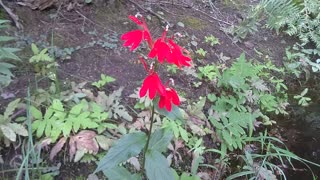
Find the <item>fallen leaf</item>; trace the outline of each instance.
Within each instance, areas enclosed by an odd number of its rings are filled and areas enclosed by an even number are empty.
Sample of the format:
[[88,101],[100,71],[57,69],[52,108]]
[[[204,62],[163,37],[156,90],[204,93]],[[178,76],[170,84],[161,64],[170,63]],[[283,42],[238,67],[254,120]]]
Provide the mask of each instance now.
[[60,139],[55,145],[52,149],[50,153],[50,160],[52,161],[55,156],[60,152],[66,141],[66,138],[64,137]]

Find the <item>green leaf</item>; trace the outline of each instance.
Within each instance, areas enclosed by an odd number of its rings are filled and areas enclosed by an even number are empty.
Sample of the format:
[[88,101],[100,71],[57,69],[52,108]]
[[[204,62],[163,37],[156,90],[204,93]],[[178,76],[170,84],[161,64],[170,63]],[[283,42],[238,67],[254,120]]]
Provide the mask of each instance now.
[[126,134],[118,140],[114,146],[112,146],[104,158],[98,163],[98,166],[94,173],[101,171],[107,171],[115,167],[120,163],[125,161],[131,157],[138,155],[141,151],[144,146],[145,146],[147,137],[145,133],[141,132],[136,132],[134,133]]
[[140,175],[136,174],[131,174],[128,170],[123,167],[117,166],[107,171],[103,171],[105,176],[109,179],[107,180],[140,180],[142,179]]
[[24,126],[20,124],[14,123],[9,123],[8,126],[17,134],[23,136],[28,136],[28,132]]
[[30,109],[30,111],[33,117],[38,120],[42,120],[43,116],[42,118],[42,114],[41,111],[40,111],[33,106],[31,106]]
[[0,36],[0,42],[10,41],[16,39],[15,37],[5,36]]
[[168,144],[169,144],[173,137],[173,133],[170,131],[163,129],[159,129],[152,133],[151,136],[149,147],[149,149],[153,151],[155,150],[160,152],[164,152],[167,148]]
[[183,118],[182,114],[179,107],[174,105],[173,103],[172,106],[172,110],[170,112],[165,109],[166,108],[161,109],[159,108],[158,103],[157,101],[155,104],[155,107],[156,111],[162,115],[163,115],[172,120],[176,120],[178,119],[182,120]]
[[20,101],[20,98],[17,99],[9,103],[4,113],[4,118],[7,119],[12,115],[14,111],[17,107]]
[[5,125],[0,125],[0,129],[1,129],[3,135],[9,139],[11,141],[15,142],[16,140],[16,134],[9,126]]
[[182,139],[186,142],[188,142],[188,140],[189,140],[187,131],[180,126],[179,127],[179,131]]
[[167,160],[160,152],[151,150],[146,153],[146,162],[145,166],[146,174],[149,180],[175,180],[174,175],[172,170],[169,166]]
[[31,47],[32,51],[34,55],[35,55],[39,54],[39,50],[37,46],[33,43],[32,42]]

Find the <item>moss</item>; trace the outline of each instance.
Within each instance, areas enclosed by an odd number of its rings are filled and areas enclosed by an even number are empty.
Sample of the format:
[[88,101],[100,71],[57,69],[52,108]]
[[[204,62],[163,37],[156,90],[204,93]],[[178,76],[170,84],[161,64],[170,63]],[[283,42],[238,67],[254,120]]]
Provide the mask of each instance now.
[[183,20],[182,18],[182,21],[186,26],[191,28],[193,29],[200,30],[204,29],[207,25],[205,22],[195,17],[190,16],[186,16]]

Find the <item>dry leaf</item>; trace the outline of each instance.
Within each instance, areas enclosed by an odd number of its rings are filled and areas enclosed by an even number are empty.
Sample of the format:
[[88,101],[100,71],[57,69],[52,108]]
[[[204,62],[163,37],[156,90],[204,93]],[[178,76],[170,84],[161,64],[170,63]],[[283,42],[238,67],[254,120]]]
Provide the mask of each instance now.
[[66,138],[64,137],[60,139],[55,145],[52,149],[50,153],[50,160],[52,161],[54,157],[59,153],[57,152],[60,152],[66,141]]

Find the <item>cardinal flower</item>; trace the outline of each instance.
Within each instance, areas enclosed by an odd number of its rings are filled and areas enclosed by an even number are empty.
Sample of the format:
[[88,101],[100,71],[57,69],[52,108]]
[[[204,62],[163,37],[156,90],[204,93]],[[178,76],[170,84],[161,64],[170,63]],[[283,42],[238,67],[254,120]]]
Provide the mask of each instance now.
[[123,40],[125,41],[123,45],[124,46],[126,47],[131,46],[130,51],[132,51],[137,48],[140,44],[142,40],[143,40],[147,41],[150,47],[152,46],[152,39],[147,26],[143,17],[141,18],[142,20],[140,21],[137,17],[133,16],[129,16],[130,19],[138,25],[142,27],[142,29],[136,30],[131,31],[126,33],[121,36],[121,40]]
[[156,72],[152,72],[151,74],[147,76],[143,82],[142,86],[139,93],[140,97],[144,97],[146,94],[148,90],[149,94],[149,98],[152,99],[154,98],[157,93],[161,96],[165,96],[166,91],[164,85],[162,84],[160,79],[157,73]]
[[190,59],[190,57],[183,54],[183,52],[188,54],[188,51],[185,49],[176,44],[173,40],[169,39],[169,43],[171,47],[171,54],[168,59],[168,62],[176,65],[180,68],[182,66],[190,66],[191,57]]
[[179,106],[180,102],[177,92],[172,88],[166,88],[165,92],[166,90],[165,96],[160,95],[159,106],[159,108],[164,108],[165,106],[167,110],[171,112],[172,106],[171,102],[172,103],[175,105]]
[[164,59],[168,59],[171,53],[170,50],[170,48],[165,41],[166,35],[166,33],[168,29],[166,27],[166,29],[163,33],[161,38],[157,39],[155,43],[148,56],[151,58],[158,57],[158,61],[161,63],[163,63]]

